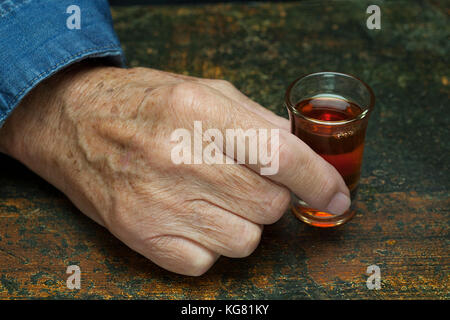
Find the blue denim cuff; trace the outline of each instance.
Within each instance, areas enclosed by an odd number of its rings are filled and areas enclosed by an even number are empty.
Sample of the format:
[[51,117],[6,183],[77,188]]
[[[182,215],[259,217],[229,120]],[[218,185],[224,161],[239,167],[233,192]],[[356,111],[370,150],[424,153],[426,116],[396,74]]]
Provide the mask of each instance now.
[[[0,127],[22,98],[40,82],[67,66],[73,63],[89,57],[103,57],[108,58],[109,62],[118,66],[125,66],[124,56],[118,39],[114,31],[108,2],[104,0],[7,0],[0,2]],[[74,5],[79,8],[79,16],[74,16],[78,12],[68,8]],[[79,21],[79,25],[73,23]]]

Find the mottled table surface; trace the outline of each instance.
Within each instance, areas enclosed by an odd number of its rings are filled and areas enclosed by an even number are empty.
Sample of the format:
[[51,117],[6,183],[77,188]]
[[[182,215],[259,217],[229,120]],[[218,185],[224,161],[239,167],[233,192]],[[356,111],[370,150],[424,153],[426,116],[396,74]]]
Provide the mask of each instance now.
[[[392,1],[378,2],[381,8],[381,30],[369,30],[366,25],[368,3],[361,1],[303,1],[298,3],[228,4],[170,7],[166,6],[112,8],[115,26],[131,66],[146,66],[197,76],[228,79],[251,98],[286,117],[282,104],[284,91],[290,82],[301,74],[326,70],[340,71],[357,75],[373,87],[378,100],[368,130],[357,215],[350,223],[334,229],[317,229],[301,223],[289,212],[277,223],[266,227],[259,247],[250,257],[242,259],[221,258],[205,276],[194,278],[177,275],[161,269],[131,250],[81,213],[58,191],[16,161],[0,155],[0,298],[78,298],[111,299],[250,298],[301,299],[306,298],[449,299],[449,189],[450,185],[449,162],[450,150],[449,133],[449,10],[444,1]],[[73,264],[80,266],[82,274],[80,291],[66,288],[66,267]],[[369,290],[366,285],[368,265],[378,265],[381,271],[381,290]]]

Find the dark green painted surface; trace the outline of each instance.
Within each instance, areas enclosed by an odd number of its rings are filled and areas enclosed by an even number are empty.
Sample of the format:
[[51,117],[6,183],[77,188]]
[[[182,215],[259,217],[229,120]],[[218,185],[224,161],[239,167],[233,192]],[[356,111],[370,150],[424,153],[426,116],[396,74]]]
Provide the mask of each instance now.
[[[365,25],[367,1],[304,1],[299,3],[211,5],[174,7],[122,7],[112,9],[115,25],[131,66],[144,66],[197,76],[227,79],[252,98],[268,108],[286,116],[282,103],[284,92],[289,83],[301,74],[326,70],[355,74],[372,86],[377,98],[375,110],[369,124],[360,190],[359,213],[350,223],[332,230],[319,230],[300,223],[288,212],[277,224],[266,227],[260,247],[250,257],[243,259],[221,258],[209,272],[200,278],[190,278],[166,272],[132,251],[73,207],[63,195],[15,161],[1,155],[0,198],[0,298],[253,298],[338,298],[449,298],[449,210],[450,204],[449,143],[449,10],[444,1],[378,1],[382,11],[382,30],[368,30]],[[82,289],[73,291],[66,289],[66,266],[78,264],[82,271]],[[373,263],[381,267],[382,289],[371,291],[366,288],[366,268]]]

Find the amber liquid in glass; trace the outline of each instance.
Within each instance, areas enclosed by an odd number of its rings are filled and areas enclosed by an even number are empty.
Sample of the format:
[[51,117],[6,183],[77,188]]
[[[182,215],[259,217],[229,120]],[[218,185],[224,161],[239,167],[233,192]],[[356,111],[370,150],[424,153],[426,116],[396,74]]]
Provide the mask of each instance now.
[[[327,161],[334,166],[341,175],[350,191],[352,200],[354,199],[360,176],[364,143],[365,127],[348,124],[344,124],[337,131],[335,125],[329,125],[322,123],[315,123],[310,121],[306,124],[305,120],[299,117],[295,119],[294,133],[298,137]],[[343,99],[326,97],[318,97],[301,101],[296,105],[296,109],[305,116],[316,120],[327,121],[344,121],[353,119],[362,113],[362,109],[354,103]],[[310,208],[306,208],[301,206],[295,206],[293,211],[306,211],[311,215],[324,218],[332,216],[331,214]]]

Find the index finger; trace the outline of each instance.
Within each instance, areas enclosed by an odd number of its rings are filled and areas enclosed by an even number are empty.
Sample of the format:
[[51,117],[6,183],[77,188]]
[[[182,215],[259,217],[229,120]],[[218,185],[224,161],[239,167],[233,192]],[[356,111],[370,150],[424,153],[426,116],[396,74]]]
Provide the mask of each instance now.
[[[235,101],[228,98],[217,91],[215,95],[211,92],[205,95],[210,97],[204,101],[216,107],[210,109],[214,114],[204,113],[207,118],[205,122],[220,130],[225,138],[224,146],[218,146],[226,155],[258,173],[265,175],[270,179],[286,186],[299,197],[313,207],[337,215],[344,213],[350,206],[350,193],[342,177],[334,167],[317,154],[307,145],[294,135],[278,128],[271,122],[241,106]],[[255,139],[258,143],[255,150]],[[267,157],[264,156],[267,150]]]

